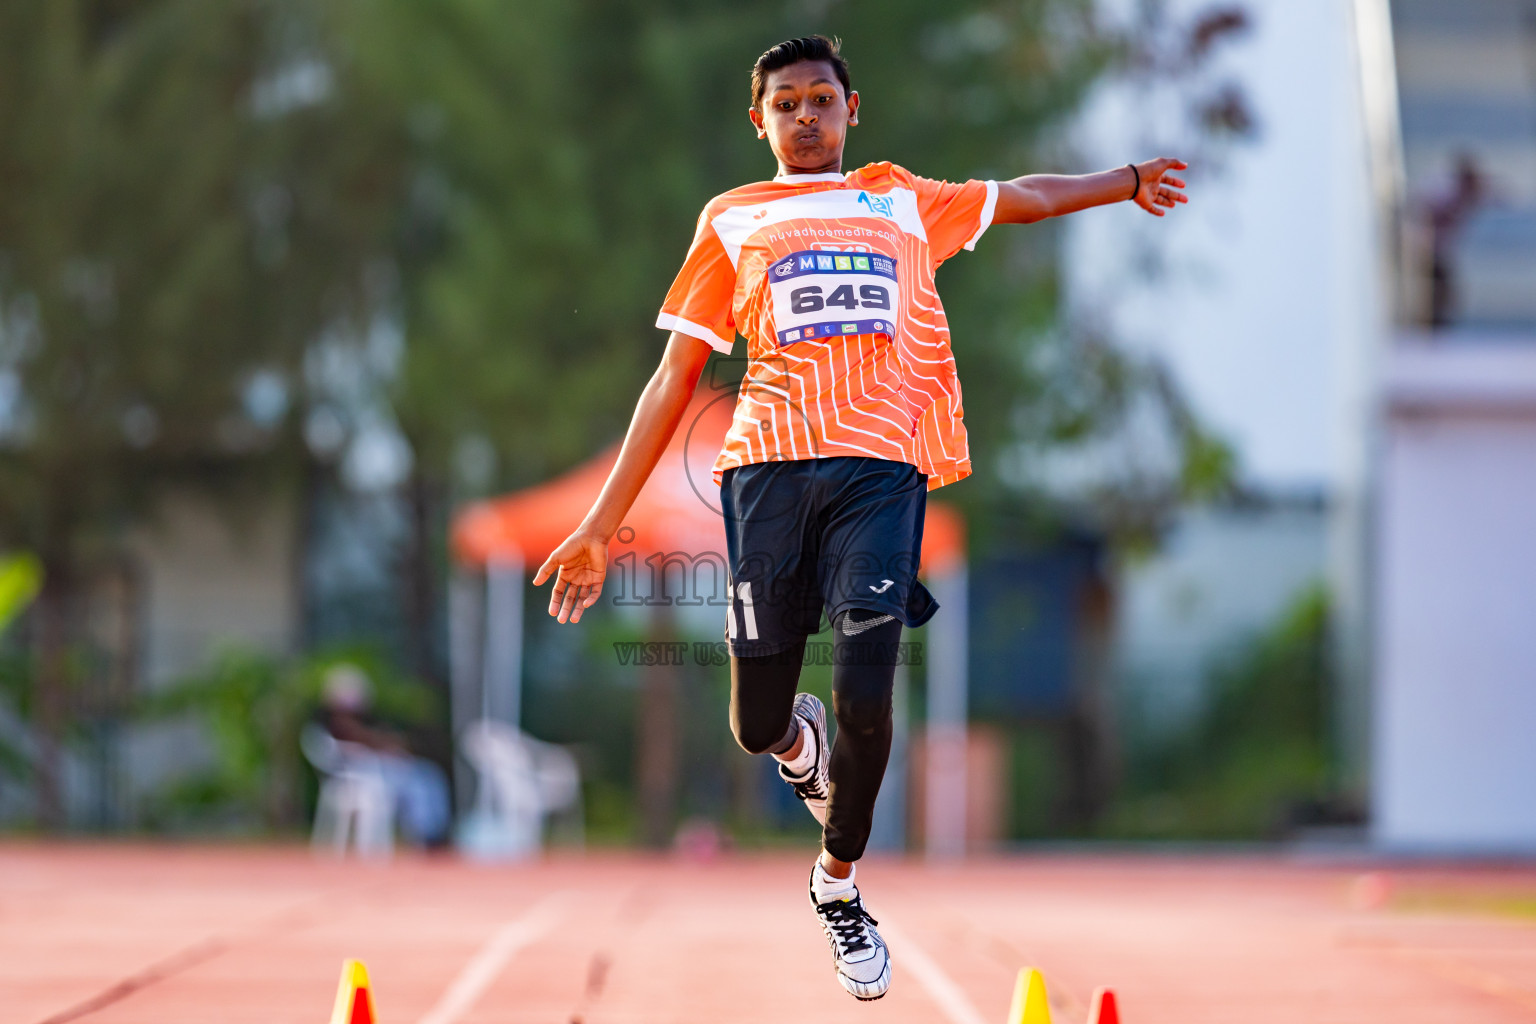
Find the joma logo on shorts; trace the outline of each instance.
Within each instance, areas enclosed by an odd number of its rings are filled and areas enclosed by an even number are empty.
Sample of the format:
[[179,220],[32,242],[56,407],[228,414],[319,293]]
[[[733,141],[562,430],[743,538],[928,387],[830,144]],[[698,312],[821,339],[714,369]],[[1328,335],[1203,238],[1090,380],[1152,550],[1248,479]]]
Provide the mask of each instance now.
[[870,585],[869,588],[876,593],[884,593],[889,587],[893,585],[894,581],[889,579],[882,579],[880,586]]

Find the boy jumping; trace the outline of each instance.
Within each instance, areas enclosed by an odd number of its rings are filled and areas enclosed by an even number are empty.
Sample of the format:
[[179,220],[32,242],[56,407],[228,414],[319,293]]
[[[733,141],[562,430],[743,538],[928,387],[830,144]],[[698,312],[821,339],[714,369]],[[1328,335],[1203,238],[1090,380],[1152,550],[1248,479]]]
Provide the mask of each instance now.
[[[738,332],[747,338],[748,363],[731,427],[714,467],[725,520],[729,566],[726,634],[731,655],[731,727],[745,751],[773,755],[781,775],[823,827],[822,851],[809,876],[810,901],[828,938],[840,984],[862,1001],[883,997],[890,984],[890,957],[854,882],[854,865],[864,852],[891,742],[893,680],[902,626],[922,626],[939,607],[917,576],[926,493],[971,473],[958,378],[933,272],[943,261],[974,244],[992,223],[1026,223],[1128,199],[1158,217],[1185,199],[1184,182],[1165,173],[1187,165],[1164,158],[1083,176],[1029,175],[1006,181],[944,182],[923,178],[887,161],[841,172],[846,129],[858,123],[859,100],[835,41],[815,36],[782,42],[760,56],[752,70],[750,120],[779,162],[775,179],[734,188],[705,205],[687,259],[664,301],[656,326],[671,333],[659,368],[642,393],[617,462],[583,524],[538,568],[535,585],[556,574],[548,612],[574,624],[600,597],[611,540],[682,419],[711,350],[730,353]],[[828,746],[823,704],[796,689],[807,637],[818,630],[823,610],[833,625],[833,707],[838,741]]]

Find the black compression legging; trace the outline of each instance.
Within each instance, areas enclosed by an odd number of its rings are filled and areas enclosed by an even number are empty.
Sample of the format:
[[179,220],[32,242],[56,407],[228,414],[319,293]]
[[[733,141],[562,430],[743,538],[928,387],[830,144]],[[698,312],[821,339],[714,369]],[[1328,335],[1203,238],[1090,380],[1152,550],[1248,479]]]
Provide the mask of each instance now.
[[[892,735],[892,691],[902,625],[900,621],[877,612],[854,610],[841,615],[833,627],[833,712],[838,728],[830,759],[830,792],[822,845],[836,859],[852,862],[863,854],[870,832],[874,807],[889,755]],[[806,644],[804,640],[784,652],[757,657],[732,657],[731,727],[739,744],[750,753],[782,752],[794,744],[791,716]],[[858,625],[878,619],[888,620],[859,630]],[[857,631],[851,636],[846,633],[850,620]]]

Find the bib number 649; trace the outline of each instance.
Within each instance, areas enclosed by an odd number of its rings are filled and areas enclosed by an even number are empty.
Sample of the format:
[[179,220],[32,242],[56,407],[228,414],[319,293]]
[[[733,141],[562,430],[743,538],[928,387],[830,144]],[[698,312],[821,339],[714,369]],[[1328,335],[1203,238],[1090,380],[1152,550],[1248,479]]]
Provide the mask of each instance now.
[[891,310],[889,291],[881,285],[867,284],[859,286],[856,298],[852,285],[845,284],[834,289],[831,294],[824,297],[822,288],[817,285],[810,285],[790,291],[791,311],[796,314],[811,313],[827,307],[840,307],[847,310],[852,310],[860,307]]

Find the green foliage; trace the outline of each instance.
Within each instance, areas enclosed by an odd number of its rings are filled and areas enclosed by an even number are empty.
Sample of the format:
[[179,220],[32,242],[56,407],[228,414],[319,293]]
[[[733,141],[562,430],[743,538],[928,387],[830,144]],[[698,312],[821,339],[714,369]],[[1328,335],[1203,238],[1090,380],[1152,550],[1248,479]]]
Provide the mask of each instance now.
[[[27,712],[27,699],[31,690],[27,659],[13,650],[0,647],[0,709],[13,713],[19,718]],[[27,779],[30,768],[30,764],[24,751],[7,736],[0,734],[0,775],[16,780]]]
[[0,558],[0,634],[4,631],[13,619],[34,599],[42,586],[42,568],[40,562],[32,555],[24,553]]
[[[76,644],[63,651],[58,664],[63,699],[66,705],[85,712],[65,723],[62,738],[82,749],[89,748],[93,737],[90,731],[101,722],[88,713],[100,707],[102,695],[93,683],[99,679],[100,653],[85,644]],[[0,712],[19,725],[36,719],[38,695],[36,681],[39,670],[36,658],[13,635],[0,644]],[[36,754],[36,745],[28,742],[26,736],[12,737],[0,731],[0,774],[20,782],[35,778],[33,758]]]
[[373,685],[373,706],[380,718],[404,725],[422,725],[440,714],[435,692],[420,682],[399,674],[374,652],[349,648],[288,661],[243,650],[230,650],[216,657],[207,669],[145,699],[139,710],[144,721],[194,720],[207,734],[215,760],[208,770],[174,781],[154,800],[146,815],[151,822],[168,828],[220,819],[240,827],[286,828],[302,821],[301,783],[305,777],[299,742],[300,731],[316,710],[327,672],[339,665],[353,665],[365,671]]
[[1012,729],[1009,738],[1009,791],[1012,805],[1009,810],[1010,839],[1034,839],[1058,836],[1060,831],[1056,804],[1063,785],[1063,762],[1059,744],[1048,730],[1024,725]]
[[[27,705],[44,755],[72,730],[70,692],[106,689],[100,664],[72,668],[91,645],[86,598],[101,575],[124,559],[124,537],[174,488],[227,498],[260,497],[224,505],[258,515],[291,491],[300,449],[302,371],[308,351],[323,335],[353,332],[376,313],[378,265],[388,258],[402,180],[386,109],[348,69],[344,53],[328,50],[337,6],[286,0],[156,0],[133,4],[20,0],[0,5],[0,546],[36,552],[48,580],[37,607]],[[57,825],[63,816],[59,758],[43,756],[36,776],[40,820]]]
[[1234,487],[1237,474],[1237,457],[1231,446],[1221,439],[1199,429],[1192,429],[1185,435],[1184,454],[1181,478],[1183,496],[1192,501],[1207,501],[1229,495]]
[[295,2],[256,0],[215,4],[176,0],[125,6],[26,0],[0,7],[0,370],[16,394],[0,426],[0,541],[26,545],[48,562],[83,558],[168,481],[183,480],[205,489],[232,482],[232,471],[279,452],[295,421],[292,407],[252,411],[246,390],[259,374],[272,374],[291,391],[305,351],[324,330],[364,318],[370,300],[365,270],[383,256],[398,204],[393,135],[379,119],[378,105],[338,59],[323,66],[327,10]]
[[1333,682],[1328,655],[1329,601],[1320,589],[1302,596],[1275,627],[1242,651],[1214,666],[1208,708],[1186,731],[1132,753],[1125,793],[1103,821],[1102,833],[1114,837],[1256,839],[1281,834],[1298,807],[1328,798],[1333,768],[1329,713]]

